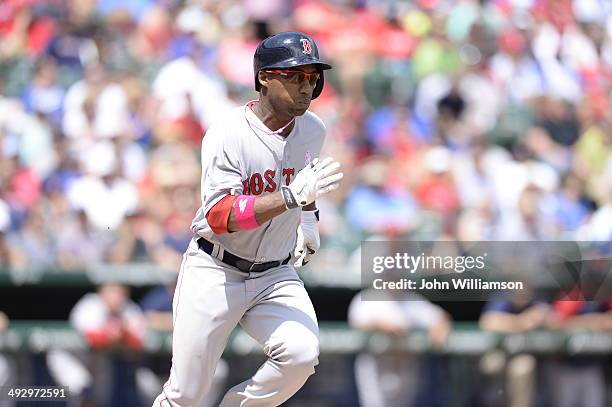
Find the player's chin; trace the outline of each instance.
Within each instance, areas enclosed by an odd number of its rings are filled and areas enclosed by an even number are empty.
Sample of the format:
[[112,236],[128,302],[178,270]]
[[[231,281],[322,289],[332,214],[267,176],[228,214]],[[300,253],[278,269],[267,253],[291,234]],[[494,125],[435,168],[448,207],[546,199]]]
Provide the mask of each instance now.
[[294,116],[300,116],[304,114],[308,109],[310,105],[310,100],[306,101],[298,102],[294,103],[294,104],[292,108],[293,112],[292,112]]

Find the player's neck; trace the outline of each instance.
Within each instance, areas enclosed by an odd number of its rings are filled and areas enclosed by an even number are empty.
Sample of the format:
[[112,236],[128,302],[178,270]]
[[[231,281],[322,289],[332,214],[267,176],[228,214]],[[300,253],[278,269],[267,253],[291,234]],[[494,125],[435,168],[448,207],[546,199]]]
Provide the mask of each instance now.
[[266,127],[272,131],[276,131],[287,125],[287,127],[279,134],[284,137],[287,137],[294,127],[294,117],[279,117],[274,112],[270,105],[261,99],[256,103],[255,103],[252,110],[255,114]]

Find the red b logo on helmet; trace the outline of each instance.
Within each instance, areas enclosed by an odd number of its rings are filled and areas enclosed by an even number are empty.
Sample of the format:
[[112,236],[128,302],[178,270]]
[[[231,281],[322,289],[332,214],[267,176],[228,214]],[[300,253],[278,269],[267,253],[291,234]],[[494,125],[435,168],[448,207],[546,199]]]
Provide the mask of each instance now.
[[312,50],[311,44],[309,40],[304,38],[300,39],[301,42],[303,47],[303,53],[306,54],[311,54]]

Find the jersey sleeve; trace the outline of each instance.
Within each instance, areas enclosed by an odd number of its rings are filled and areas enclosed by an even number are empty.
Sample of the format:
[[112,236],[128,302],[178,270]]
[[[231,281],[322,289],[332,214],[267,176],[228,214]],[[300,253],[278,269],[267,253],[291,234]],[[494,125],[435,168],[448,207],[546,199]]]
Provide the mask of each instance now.
[[308,134],[310,141],[313,145],[314,156],[319,158],[326,137],[327,131],[326,127],[323,121],[315,114],[309,111],[308,113],[310,120],[310,130]]
[[243,192],[241,164],[239,157],[239,146],[235,137],[228,131],[224,131],[215,124],[208,129],[202,143],[202,179],[201,183],[202,197],[202,208],[205,216],[213,206],[223,198],[228,195],[238,195]]

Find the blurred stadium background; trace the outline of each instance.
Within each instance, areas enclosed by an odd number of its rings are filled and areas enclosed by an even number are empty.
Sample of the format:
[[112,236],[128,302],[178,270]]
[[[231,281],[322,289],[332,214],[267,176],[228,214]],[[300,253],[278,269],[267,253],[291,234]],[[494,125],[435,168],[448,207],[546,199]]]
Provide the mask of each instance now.
[[[519,302],[507,298],[481,302],[411,302],[367,310],[350,303],[360,289],[359,247],[362,240],[551,240],[612,241],[612,2],[604,0],[0,0],[0,332],[0,385],[70,385],[76,398],[59,406],[149,406],[169,372],[170,348],[168,305],[182,254],[192,236],[188,226],[199,204],[199,145],[206,128],[225,109],[254,99],[252,57],[259,40],[279,31],[298,30],[311,34],[334,69],[326,74],[326,87],[312,107],[329,128],[325,152],[342,162],[347,177],[340,190],[320,201],[322,250],[302,274],[321,320],[322,354],[318,372],[286,406],[302,406],[612,406],[612,301],[559,301],[534,298]],[[235,333],[219,368],[214,397],[255,370],[264,355],[242,332]]]

